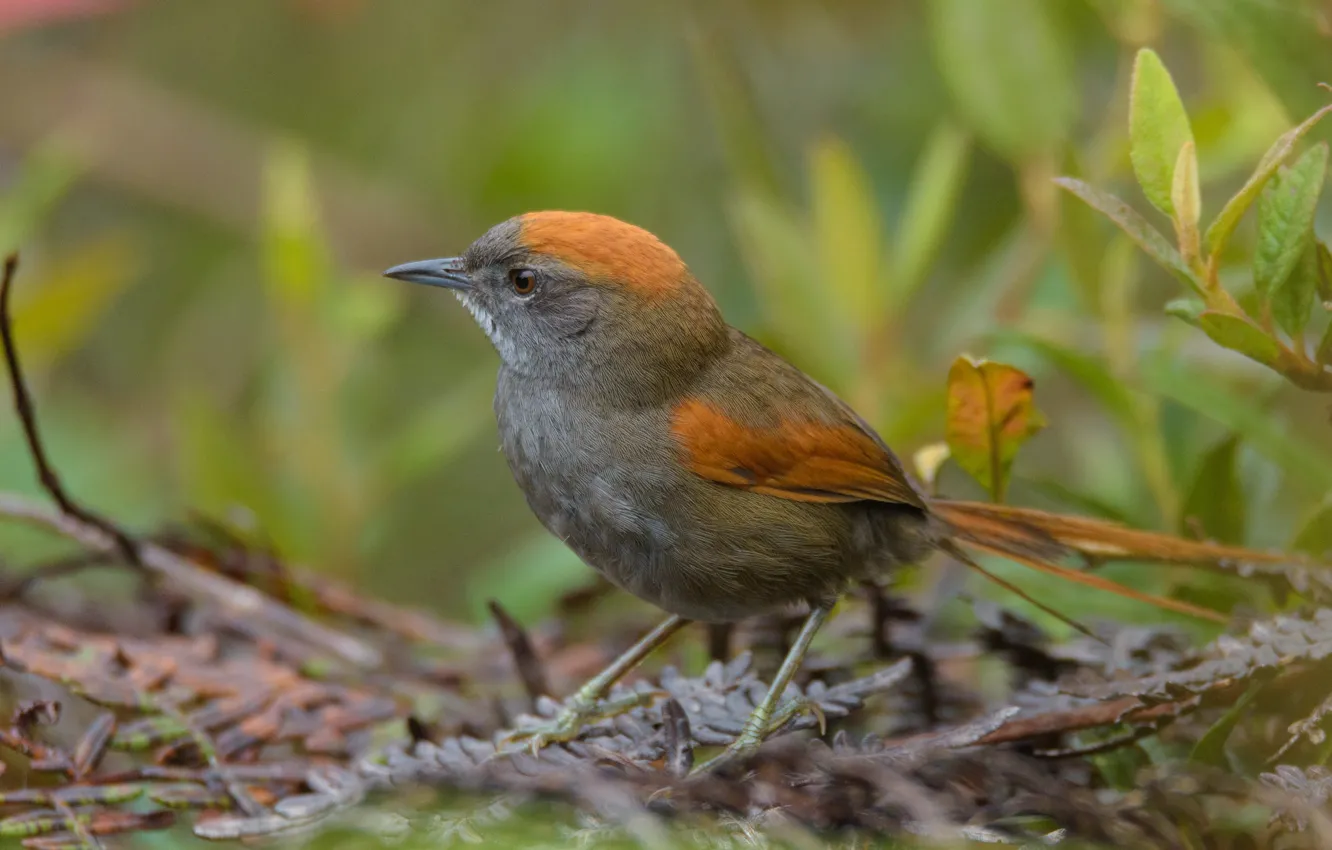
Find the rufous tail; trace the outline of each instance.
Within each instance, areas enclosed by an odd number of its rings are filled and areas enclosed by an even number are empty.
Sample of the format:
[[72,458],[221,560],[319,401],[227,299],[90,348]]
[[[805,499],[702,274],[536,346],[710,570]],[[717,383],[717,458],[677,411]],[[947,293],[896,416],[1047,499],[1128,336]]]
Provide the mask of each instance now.
[[[1224,563],[1309,564],[1308,560],[1296,555],[1267,552],[1184,539],[1164,534],[1142,531],[1106,521],[997,504],[963,501],[939,500],[930,504],[935,514],[950,526],[955,544],[994,554],[1067,580],[1168,609],[1224,623],[1228,619],[1217,612],[1177,600],[1144,593],[1093,573],[1061,566],[1056,562],[1076,553],[1097,560],[1138,560],[1166,563],[1217,565]],[[970,559],[961,558],[968,566],[985,572]],[[953,545],[944,548],[957,555]]]

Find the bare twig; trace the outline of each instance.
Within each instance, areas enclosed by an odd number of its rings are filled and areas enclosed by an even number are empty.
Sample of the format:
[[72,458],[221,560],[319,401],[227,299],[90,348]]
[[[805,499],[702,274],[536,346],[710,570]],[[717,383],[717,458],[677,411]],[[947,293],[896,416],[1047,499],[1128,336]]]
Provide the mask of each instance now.
[[47,455],[37,425],[35,409],[23,375],[13,331],[9,307],[10,294],[18,263],[18,254],[12,253],[6,257],[0,284],[0,334],[16,410],[22,424],[24,435],[40,481],[46,491],[65,513],[101,530],[114,541],[114,547],[129,564],[139,565],[139,558],[136,542],[115,524],[75,502],[65,489]]
[[27,574],[17,578],[6,586],[0,586],[0,602],[7,602],[23,597],[38,583],[68,576],[86,569],[109,565],[113,559],[109,553],[100,553],[81,552],[70,556],[58,559],[31,569]]
[[[159,574],[185,591],[211,601],[230,615],[239,629],[249,631],[260,626],[283,633],[308,645],[319,648],[360,667],[374,669],[382,664],[382,652],[352,636],[324,626],[269,598],[255,589],[209,571],[197,564],[149,541],[138,543],[140,559],[144,567]],[[14,493],[0,493],[0,515],[49,529],[98,552],[113,552],[117,544],[107,532],[74,516],[56,511]]]
[[513,660],[517,672],[523,684],[533,709],[539,697],[550,695],[543,664],[537,655],[525,630],[496,600],[490,600],[488,604],[489,610],[496,621]]
[[1065,733],[1109,725],[1120,722],[1146,723],[1181,713],[1197,705],[1199,698],[1194,697],[1176,702],[1170,702],[1147,706],[1135,697],[1126,697],[1120,699],[1065,711],[1055,711],[1019,718],[1006,723],[977,742],[981,744],[1010,743],[1048,735]]

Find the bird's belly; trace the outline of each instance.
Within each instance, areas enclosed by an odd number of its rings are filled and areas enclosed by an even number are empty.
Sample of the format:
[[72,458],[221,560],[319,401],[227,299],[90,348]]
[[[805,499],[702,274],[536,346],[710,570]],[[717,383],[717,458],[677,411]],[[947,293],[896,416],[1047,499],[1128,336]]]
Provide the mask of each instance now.
[[732,621],[835,595],[851,580],[866,571],[857,566],[872,555],[856,551],[843,516],[832,510],[751,494],[703,481],[652,481],[650,472],[581,469],[576,475],[557,475],[548,466],[540,477],[520,482],[536,515],[586,563],[614,584],[663,610],[695,620]]

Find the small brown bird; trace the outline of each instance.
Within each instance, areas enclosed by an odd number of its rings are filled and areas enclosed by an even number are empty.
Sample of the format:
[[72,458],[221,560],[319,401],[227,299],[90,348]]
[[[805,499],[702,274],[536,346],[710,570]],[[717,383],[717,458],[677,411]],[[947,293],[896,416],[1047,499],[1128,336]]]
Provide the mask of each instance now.
[[1155,598],[1055,562],[1074,553],[1165,562],[1290,561],[1286,556],[1177,539],[1099,521],[994,504],[934,499],[917,488],[887,445],[851,408],[803,372],[725,322],[713,299],[672,249],[644,230],[603,214],[536,211],[490,228],[459,257],[408,263],[385,271],[387,277],[451,288],[498,349],[501,363],[494,405],[506,459],[531,508],[545,526],[611,582],[673,615],[570,698],[555,724],[535,731],[534,744],[574,738],[611,685],[690,620],[733,621],[804,603],[812,610],[772,685],[727,754],[751,751],[767,734],[776,706],[817,630],[849,583],[878,578],[941,549],[984,573],[965,548],[996,554],[1065,578],[1202,616],[1219,616],[1175,600]]

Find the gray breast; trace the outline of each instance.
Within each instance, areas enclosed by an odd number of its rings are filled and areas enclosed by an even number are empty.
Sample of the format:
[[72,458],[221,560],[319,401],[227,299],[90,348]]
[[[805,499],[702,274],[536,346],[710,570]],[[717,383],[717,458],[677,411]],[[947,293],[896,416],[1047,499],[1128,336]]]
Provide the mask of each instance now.
[[653,588],[641,586],[646,567],[665,558],[678,537],[661,517],[659,504],[669,496],[667,484],[655,478],[645,457],[631,450],[625,453],[613,430],[633,429],[635,424],[618,417],[614,423],[563,395],[544,387],[514,386],[519,377],[502,373],[496,399],[496,411],[505,457],[534,514],[588,564],[616,584],[651,601],[656,601]]

